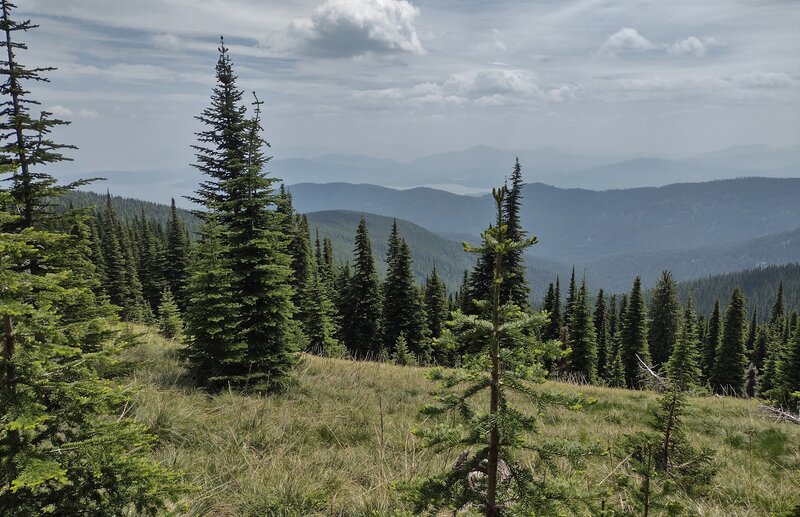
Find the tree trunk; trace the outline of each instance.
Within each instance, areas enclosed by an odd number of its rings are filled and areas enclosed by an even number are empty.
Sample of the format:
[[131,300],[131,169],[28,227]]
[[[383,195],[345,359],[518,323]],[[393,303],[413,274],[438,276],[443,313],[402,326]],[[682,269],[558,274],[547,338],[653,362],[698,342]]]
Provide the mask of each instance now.
[[14,395],[16,384],[16,370],[14,364],[15,342],[14,335],[13,322],[10,315],[6,315],[4,318],[4,358],[6,363],[5,382],[11,396]]
[[487,496],[486,513],[487,517],[494,517],[499,515],[496,503],[497,489],[497,482],[500,442],[500,438],[496,420],[498,412],[499,392],[499,354],[500,342],[499,329],[500,323],[499,319],[500,287],[502,253],[495,253],[492,310],[492,322],[491,359],[492,363],[490,393],[490,417],[493,423],[490,430],[487,473]]

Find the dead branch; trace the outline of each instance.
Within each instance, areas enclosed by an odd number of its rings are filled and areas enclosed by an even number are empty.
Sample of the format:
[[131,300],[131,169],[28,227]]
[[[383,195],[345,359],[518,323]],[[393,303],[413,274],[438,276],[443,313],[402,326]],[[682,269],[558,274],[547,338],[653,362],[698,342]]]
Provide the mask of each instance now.
[[639,362],[640,368],[654,378],[657,382],[661,389],[665,390],[669,389],[669,385],[667,381],[660,376],[648,365],[644,362],[638,354],[636,354],[637,361]]
[[795,415],[780,408],[763,404],[759,404],[758,411],[772,418],[777,421],[786,421],[800,426],[800,415]]

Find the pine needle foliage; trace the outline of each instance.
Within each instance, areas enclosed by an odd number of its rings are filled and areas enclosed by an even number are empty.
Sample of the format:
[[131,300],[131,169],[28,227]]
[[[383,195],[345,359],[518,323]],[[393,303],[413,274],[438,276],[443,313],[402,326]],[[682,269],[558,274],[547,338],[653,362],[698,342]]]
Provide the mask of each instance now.
[[[534,386],[545,381],[547,373],[541,364],[544,358],[556,358],[561,354],[557,341],[542,342],[537,336],[547,323],[546,313],[526,313],[514,304],[500,304],[500,289],[506,278],[502,258],[509,250],[522,250],[537,243],[536,237],[519,240],[509,238],[502,210],[505,188],[492,191],[498,210],[496,224],[482,234],[483,244],[479,248],[464,244],[466,251],[495,256],[492,299],[479,301],[480,311],[491,315],[489,320],[455,311],[444,339],[479,341],[485,343],[479,352],[464,357],[462,367],[456,370],[432,369],[429,376],[440,384],[435,403],[422,407],[422,413],[431,416],[451,416],[450,425],[442,421],[437,427],[415,430],[425,446],[437,450],[463,450],[451,467],[443,472],[413,484],[411,495],[417,513],[434,512],[442,509],[479,511],[488,516],[511,515],[555,515],[577,504],[574,496],[559,483],[557,475],[548,468],[558,457],[579,464],[588,451],[577,443],[536,441],[530,438],[537,432],[537,417],[512,404],[512,393],[527,398],[533,407],[541,409],[550,402],[576,407],[581,402],[540,392]],[[523,454],[535,454],[542,460],[543,470],[532,471],[521,458]]]
[[685,392],[673,385],[669,385],[652,412],[648,430],[625,436],[622,442],[625,469],[616,477],[621,496],[623,515],[639,515],[646,517],[653,515],[663,515],[678,516],[687,515],[688,509],[681,504],[676,496],[680,493],[697,494],[710,484],[717,469],[713,461],[714,451],[707,448],[697,449],[690,444],[686,435],[685,419],[688,404]]
[[238,333],[237,339],[246,345],[246,355],[226,358],[227,367],[236,374],[227,380],[242,389],[259,392],[284,390],[291,384],[290,370],[296,361],[295,346],[291,278],[291,258],[287,252],[290,236],[285,233],[284,216],[279,210],[282,201],[274,186],[279,180],[268,175],[265,168],[270,159],[262,150],[269,145],[262,137],[260,101],[255,97],[253,114],[250,118],[243,103],[243,93],[237,86],[231,58],[221,40],[216,68],[216,83],[211,98],[211,105],[196,118],[204,127],[197,135],[195,168],[207,176],[193,200],[203,205],[206,210],[198,214],[204,218],[214,216],[224,230],[220,235],[226,242],[225,250],[231,273],[231,286],[237,303],[232,321],[227,325]]
[[696,316],[693,307],[692,299],[688,298],[685,308],[683,317],[671,355],[665,366],[667,377],[672,386],[681,391],[687,391],[698,386],[700,381],[699,354],[699,340],[697,332]]
[[164,337],[168,339],[173,339],[180,340],[183,333],[183,324],[178,306],[169,288],[165,288],[162,293],[162,297],[158,309],[158,323],[159,333]]
[[43,167],[67,159],[60,153],[71,146],[57,144],[48,137],[53,129],[66,124],[44,111],[33,117],[30,110],[39,104],[26,89],[26,83],[46,83],[50,67],[28,68],[21,64],[17,54],[27,48],[16,36],[38,27],[30,22],[11,19],[15,4],[2,0],[0,26],[5,57],[0,60],[0,73],[6,78],[0,88],[0,176],[11,185],[0,190],[0,321],[2,349],[0,356],[0,516],[155,514],[183,491],[175,475],[148,457],[155,440],[145,427],[119,411],[129,403],[131,393],[111,377],[121,369],[118,354],[129,341],[121,338],[112,306],[94,294],[99,291],[98,273],[89,259],[92,248],[85,211],[71,209],[57,213],[53,208],[60,197],[88,180],[60,186]]

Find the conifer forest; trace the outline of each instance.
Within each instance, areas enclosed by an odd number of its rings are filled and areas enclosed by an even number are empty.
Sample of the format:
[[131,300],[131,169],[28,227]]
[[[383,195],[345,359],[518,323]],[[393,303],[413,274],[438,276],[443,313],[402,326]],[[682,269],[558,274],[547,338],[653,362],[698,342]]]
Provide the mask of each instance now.
[[[91,0],[62,3],[0,0],[0,328],[0,516],[212,516],[800,516],[800,146],[799,126],[789,123],[769,147],[752,145],[665,159],[613,160],[619,119],[646,120],[650,109],[663,125],[694,115],[680,103],[697,102],[712,118],[744,108],[798,124],[797,69],[704,79],[720,98],[705,105],[689,92],[702,75],[647,82],[630,76],[607,86],[603,74],[551,88],[544,85],[560,72],[540,48],[539,73],[529,75],[496,59],[482,72],[441,77],[424,60],[443,65],[464,29],[503,12],[511,26],[489,32],[495,43],[473,47],[478,56],[517,52],[528,33],[503,1],[494,6],[399,0],[319,0],[270,36],[253,39],[251,27],[300,8],[292,3],[144,1],[112,6]],[[700,75],[700,61],[735,55],[737,39],[699,35],[674,40],[624,27],[575,58],[590,68],[645,67],[644,59]],[[566,132],[610,149],[580,155],[514,142],[525,126],[515,109],[564,133],[563,119],[590,101],[616,108]],[[542,42],[582,3],[514,5],[522,17],[538,12]],[[382,127],[391,128],[392,159],[345,153],[377,143]],[[799,20],[798,7],[769,1],[753,15]],[[737,17],[712,1],[708,35]],[[798,35],[780,25],[774,37],[797,59]],[[598,20],[638,7],[608,1]],[[153,162],[186,156],[180,173]],[[225,38],[200,34],[217,19]],[[683,142],[681,131],[665,127],[661,137]],[[288,151],[285,142],[332,151]],[[464,152],[424,153],[473,144],[481,144]],[[151,27],[127,27],[145,14]],[[719,149],[727,132],[703,145]],[[347,81],[373,86],[339,91]],[[655,150],[633,136],[626,145]],[[142,37],[146,46],[134,51],[125,46]],[[476,121],[496,129],[471,133]],[[143,110],[123,113],[130,98]],[[623,16],[611,30],[637,22]],[[736,124],[719,118],[720,134]],[[391,76],[397,66],[413,80]],[[67,53],[83,37],[81,52]]]

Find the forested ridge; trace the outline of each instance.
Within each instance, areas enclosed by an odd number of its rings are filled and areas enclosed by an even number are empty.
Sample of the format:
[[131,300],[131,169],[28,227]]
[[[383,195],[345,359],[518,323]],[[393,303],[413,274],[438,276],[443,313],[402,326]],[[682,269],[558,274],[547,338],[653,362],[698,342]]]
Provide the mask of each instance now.
[[[4,179],[0,199],[0,317],[4,326],[0,377],[0,513],[4,515],[119,515],[224,512],[214,505],[229,493],[237,496],[227,511],[241,515],[334,514],[342,515],[476,513],[487,515],[693,515],[704,511],[797,514],[800,502],[785,486],[797,486],[798,444],[790,441],[800,405],[800,318],[786,299],[797,283],[780,281],[774,295],[760,293],[751,311],[742,288],[746,276],[686,286],[705,304],[711,292],[716,300],[710,313],[700,313],[691,295],[683,298],[671,273],[664,270],[649,294],[634,271],[630,290],[618,296],[592,290],[581,271],[549,283],[543,300],[533,300],[524,253],[551,236],[544,219],[529,225],[523,209],[531,203],[520,160],[510,165],[506,182],[494,189],[479,239],[462,247],[467,260],[413,251],[437,240],[421,228],[358,215],[349,256],[337,257],[332,236],[355,223],[354,214],[300,214],[292,194],[269,170],[261,97],[241,90],[230,50],[220,38],[210,101],[196,117],[193,166],[201,176],[191,213],[107,196],[87,210],[91,196],[74,193],[93,180],[60,185],[50,171],[74,149],[50,138],[66,122],[39,108],[32,89],[47,86],[48,68],[26,68],[22,36],[37,26],[14,20],[15,4],[2,0],[4,43],[0,161]],[[357,472],[359,499],[342,508],[337,498],[342,480],[302,492],[269,479],[276,467],[263,461],[288,438],[287,454],[320,454],[307,444],[377,456],[380,476]],[[428,381],[412,427],[404,418],[403,444],[385,427],[383,397],[378,380],[361,381],[360,370],[388,364],[412,372],[423,366]],[[339,377],[326,380],[349,401],[338,418],[356,423],[348,430],[303,426],[289,415],[315,395],[305,376],[314,368],[338,368]],[[698,409],[727,415],[728,403],[755,420],[747,430],[708,441],[692,439],[703,426],[720,428],[719,422],[695,415]],[[738,492],[731,478],[737,474],[722,453],[750,458],[753,495]],[[341,386],[349,378],[376,391],[379,408],[366,411],[364,393]],[[597,422],[567,415],[586,413],[625,426],[596,436]],[[254,481],[243,482],[230,454],[244,450]],[[567,417],[583,423],[575,432],[552,432],[552,426]],[[312,478],[349,466],[334,456],[326,468],[305,474]],[[626,426],[630,400],[649,401],[636,409],[637,426]],[[462,275],[457,290],[447,291],[442,272]],[[335,229],[329,237],[312,230],[314,219]],[[752,399],[757,398],[778,425],[757,414]],[[756,436],[762,428],[776,435],[774,447]],[[299,466],[282,463],[280,475],[289,478]],[[180,440],[198,451],[188,461]],[[415,262],[424,266],[424,283],[415,274]],[[264,412],[272,403],[290,413]],[[377,266],[376,253],[383,255],[385,273]],[[378,249],[376,227],[386,232]],[[219,423],[214,413],[237,418]],[[764,279],[773,283],[784,270]],[[397,473],[400,456],[407,468]],[[772,462],[758,459],[767,450]]]

